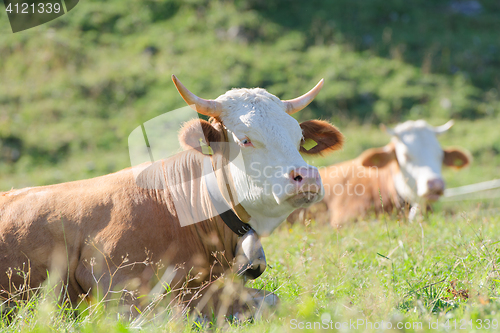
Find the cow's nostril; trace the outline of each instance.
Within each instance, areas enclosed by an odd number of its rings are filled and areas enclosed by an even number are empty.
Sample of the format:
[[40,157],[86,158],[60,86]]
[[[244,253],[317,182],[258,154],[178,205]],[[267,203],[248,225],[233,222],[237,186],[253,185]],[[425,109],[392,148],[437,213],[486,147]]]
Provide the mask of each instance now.
[[319,182],[319,173],[316,168],[312,167],[301,167],[290,171],[289,176],[289,180],[296,186],[302,187],[303,186],[316,184],[317,186]]
[[428,188],[430,191],[437,192],[443,192],[444,190],[445,185],[443,180],[439,178],[434,178],[436,179],[432,179],[427,182]]

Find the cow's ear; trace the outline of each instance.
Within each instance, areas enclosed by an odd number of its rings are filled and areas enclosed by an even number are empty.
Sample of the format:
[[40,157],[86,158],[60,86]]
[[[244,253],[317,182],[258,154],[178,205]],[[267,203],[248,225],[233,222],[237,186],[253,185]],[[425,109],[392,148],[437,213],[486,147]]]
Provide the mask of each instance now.
[[396,159],[395,149],[393,144],[390,144],[380,148],[375,148],[369,149],[365,151],[361,154],[359,158],[362,166],[367,167],[374,167],[381,168],[385,166],[390,162]]
[[452,167],[458,169],[462,168],[470,164],[471,158],[469,154],[465,151],[458,148],[445,148],[444,151],[443,164],[446,166]]
[[209,147],[211,142],[218,142],[223,141],[223,136],[221,132],[217,129],[210,123],[204,120],[200,119],[194,119],[185,123],[182,127],[178,135],[179,141],[181,145],[184,150],[195,149],[205,154],[210,154],[211,149]]
[[303,139],[301,143],[300,152],[308,154],[321,154],[337,150],[343,147],[344,140],[344,136],[336,127],[324,121],[316,120],[311,120],[300,123],[300,127],[302,128]]

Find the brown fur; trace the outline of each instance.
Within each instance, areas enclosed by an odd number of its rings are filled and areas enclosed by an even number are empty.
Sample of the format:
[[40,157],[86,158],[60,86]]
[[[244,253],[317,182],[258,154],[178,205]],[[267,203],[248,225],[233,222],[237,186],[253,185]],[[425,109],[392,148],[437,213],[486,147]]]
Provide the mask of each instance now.
[[300,151],[301,153],[312,154],[319,154],[331,152],[340,149],[343,145],[344,141],[344,137],[340,131],[334,126],[325,121],[317,120],[311,120],[300,123],[303,134],[303,143],[308,139],[314,140],[317,144],[317,145],[308,150],[301,146]]
[[[190,283],[189,287],[195,287],[208,280],[217,278],[221,273],[229,268],[228,264],[233,260],[237,237],[218,217],[181,227],[173,202],[183,191],[176,193],[163,189],[145,189],[135,184],[131,168],[112,174],[87,180],[33,188],[16,195],[8,195],[11,191],[0,197],[0,254],[0,269],[4,271],[30,265],[31,272],[29,286],[38,287],[47,277],[47,271],[55,265],[53,253],[64,251],[70,265],[63,264],[63,280],[68,282],[68,296],[74,304],[79,300],[78,295],[87,293],[95,284],[95,278],[100,280],[100,286],[106,290],[127,287],[133,279],[151,275],[155,269],[153,264],[162,261],[164,265],[183,266],[177,273],[171,286],[178,289],[188,276],[200,275]],[[148,170],[150,174],[141,176],[167,179],[169,183],[178,183],[190,177],[196,177],[200,170],[196,168],[203,156],[197,152],[186,151],[169,160],[156,162],[159,167]],[[24,283],[20,277],[14,273],[11,282],[3,272],[0,276],[0,285],[3,290],[12,290],[12,284],[18,285]],[[200,189],[184,199],[205,201],[205,207],[209,209],[208,199]],[[212,269],[215,259],[212,254],[216,251],[224,252],[226,259]],[[133,266],[126,269],[118,269],[125,257]],[[140,289],[148,289],[150,281],[144,281]],[[92,258],[96,259],[96,266],[91,267]]]
[[[392,161],[382,168],[368,167],[363,167],[360,158],[335,165],[319,170],[322,179],[325,190],[325,196],[323,201],[327,206],[330,216],[330,225],[337,226],[351,220],[364,217],[368,212],[373,211],[377,214],[384,212],[392,212],[394,208],[401,208],[398,196],[393,181],[392,175],[399,171],[399,167],[396,161]],[[343,191],[341,195],[341,188]]]

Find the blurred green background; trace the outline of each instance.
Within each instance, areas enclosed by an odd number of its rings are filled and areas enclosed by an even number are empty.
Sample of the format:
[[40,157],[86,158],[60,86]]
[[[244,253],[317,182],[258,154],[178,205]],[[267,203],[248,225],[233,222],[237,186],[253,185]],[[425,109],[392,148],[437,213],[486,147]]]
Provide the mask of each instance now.
[[299,120],[318,118],[331,120],[345,133],[347,142],[342,152],[314,161],[318,166],[353,158],[366,148],[385,145],[390,139],[377,128],[380,122],[392,125],[407,119],[425,118],[433,125],[440,125],[452,118],[457,120],[455,127],[439,140],[444,144],[466,147],[475,159],[470,169],[457,172],[445,171],[448,186],[457,186],[500,177],[500,2],[496,0],[465,1],[453,0],[347,0],[327,1],[247,0],[219,1],[197,0],[181,1],[113,0],[103,1],[85,0],[67,15],[46,24],[13,35],[2,4],[0,16],[0,191],[28,186],[41,185],[92,177],[130,167],[126,137],[141,123],[161,114],[185,105],[171,81],[170,75],[175,73],[187,87],[201,97],[214,98],[234,87],[262,87],[283,99],[293,98],[309,90],[322,78],[326,80],[322,92],[307,109],[297,114]]

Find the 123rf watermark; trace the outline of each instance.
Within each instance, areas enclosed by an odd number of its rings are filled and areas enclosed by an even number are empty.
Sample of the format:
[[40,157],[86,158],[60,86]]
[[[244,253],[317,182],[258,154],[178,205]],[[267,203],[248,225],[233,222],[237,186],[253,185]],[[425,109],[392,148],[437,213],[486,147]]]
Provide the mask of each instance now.
[[63,15],[73,9],[78,4],[79,0],[4,0],[5,10],[8,16],[13,33],[25,30],[51,21]]
[[416,321],[412,322],[408,321],[404,322],[400,321],[396,322],[388,321],[376,321],[374,322],[363,319],[351,319],[348,321],[333,321],[328,316],[320,321],[302,321],[295,319],[291,319],[289,325],[290,329],[295,330],[313,329],[316,330],[341,330],[345,331],[358,330],[367,330],[371,329],[380,330],[405,329],[420,330],[424,329],[433,330],[443,329],[442,328],[468,331],[473,330],[497,330],[500,322],[496,319],[456,320],[458,319],[437,320],[425,323]]

